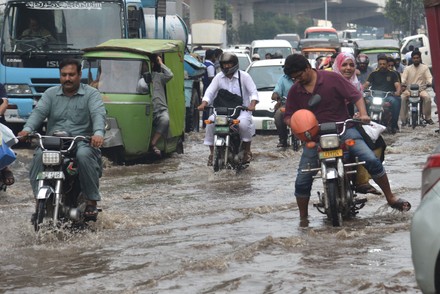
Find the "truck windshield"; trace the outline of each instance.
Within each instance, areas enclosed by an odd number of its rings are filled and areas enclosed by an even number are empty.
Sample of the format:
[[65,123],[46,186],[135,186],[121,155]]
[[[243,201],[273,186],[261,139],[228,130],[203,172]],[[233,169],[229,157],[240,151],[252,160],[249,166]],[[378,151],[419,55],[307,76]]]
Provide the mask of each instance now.
[[2,36],[2,53],[39,52],[45,52],[49,51],[59,53],[66,51],[79,50],[88,47],[93,47],[109,39],[122,37],[123,29],[121,19],[122,8],[119,1],[73,1],[9,1],[5,10],[4,23]]

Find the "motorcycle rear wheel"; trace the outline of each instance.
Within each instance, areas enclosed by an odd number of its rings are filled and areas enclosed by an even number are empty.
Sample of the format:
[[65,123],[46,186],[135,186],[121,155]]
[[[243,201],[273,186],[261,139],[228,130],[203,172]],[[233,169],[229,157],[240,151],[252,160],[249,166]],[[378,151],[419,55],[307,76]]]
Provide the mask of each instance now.
[[336,180],[331,180],[327,182],[327,195],[329,203],[328,210],[328,216],[331,220],[332,221],[332,225],[336,227],[341,226],[342,220],[342,216],[338,208],[338,205],[337,196],[339,192],[338,184]]
[[44,217],[45,217],[46,201],[45,199],[39,199],[38,201],[37,199],[36,215],[34,223],[34,228],[37,233],[38,229],[39,231],[40,225],[43,221]]

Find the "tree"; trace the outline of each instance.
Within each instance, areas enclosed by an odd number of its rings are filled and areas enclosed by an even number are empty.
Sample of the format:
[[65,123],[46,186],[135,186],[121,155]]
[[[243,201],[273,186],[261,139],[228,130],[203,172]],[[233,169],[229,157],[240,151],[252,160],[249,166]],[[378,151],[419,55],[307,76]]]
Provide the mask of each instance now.
[[405,32],[410,35],[413,35],[417,33],[417,29],[421,27],[419,26],[424,23],[425,12],[424,9],[423,0],[387,0],[385,8],[385,16],[391,20],[394,24],[396,28]]

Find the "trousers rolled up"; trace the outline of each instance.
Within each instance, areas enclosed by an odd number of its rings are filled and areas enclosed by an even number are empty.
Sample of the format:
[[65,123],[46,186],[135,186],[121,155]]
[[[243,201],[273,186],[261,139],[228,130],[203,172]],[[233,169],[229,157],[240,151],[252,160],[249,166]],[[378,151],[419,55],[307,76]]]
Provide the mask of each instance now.
[[[431,119],[431,105],[432,103],[431,98],[427,91],[423,90],[419,92],[419,94],[422,100],[422,107],[423,113],[425,120],[427,120]],[[409,110],[408,108],[409,102],[409,98],[410,94],[409,90],[405,90],[402,94],[401,96],[402,104],[401,102],[400,118],[402,123],[406,123],[408,114]]]
[[[240,137],[243,142],[251,142],[252,138],[255,134],[255,126],[252,121],[252,116],[251,112],[241,110],[240,114],[237,119],[240,121],[239,126],[239,133]],[[214,144],[214,140],[215,124],[211,123],[206,126],[206,130],[204,142],[204,145],[213,146]],[[213,113],[209,118],[210,121],[215,121],[215,116]]]
[[[99,191],[99,179],[102,175],[102,166],[101,151],[97,148],[91,147],[89,143],[82,142],[78,142],[76,148],[76,154],[75,156],[78,175],[81,189],[87,200],[96,201],[100,201],[101,199]],[[42,151],[39,147],[35,150],[29,173],[30,181],[35,198],[38,193],[38,182],[37,178],[38,174],[44,170],[44,167],[42,163]]]

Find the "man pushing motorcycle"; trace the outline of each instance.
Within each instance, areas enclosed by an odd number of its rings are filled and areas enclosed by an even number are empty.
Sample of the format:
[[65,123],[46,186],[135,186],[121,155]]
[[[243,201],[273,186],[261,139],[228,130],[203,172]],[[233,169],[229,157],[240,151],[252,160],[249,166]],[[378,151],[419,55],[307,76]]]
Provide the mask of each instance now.
[[[300,109],[309,109],[314,113],[319,123],[344,121],[350,117],[346,106],[347,102],[355,104],[359,112],[357,117],[365,123],[370,121],[362,95],[355,87],[340,74],[329,71],[319,71],[312,69],[310,64],[306,58],[298,53],[286,57],[284,68],[284,73],[297,81],[292,87],[288,94],[284,119],[286,124],[290,124],[290,119],[294,112]],[[411,207],[409,202],[395,196],[391,190],[387,175],[381,162],[365,142],[355,127],[349,127],[342,137],[343,141],[349,138],[356,140],[356,144],[349,149],[351,157],[358,157],[359,161],[365,161],[365,167],[383,192],[389,205],[400,211],[408,211]],[[295,194],[301,219],[308,219],[308,205],[310,197],[314,174],[303,170],[309,168],[316,168],[318,164],[318,157],[317,148],[308,148],[304,147],[295,183]],[[308,102],[314,95],[320,95],[323,99],[316,105],[311,107]]]
[[[23,129],[17,134],[24,138],[32,132],[38,130],[47,118],[47,134],[51,135],[57,131],[66,131],[73,136],[90,136],[90,143],[78,142],[76,152],[77,169],[79,177],[81,189],[87,200],[87,204],[84,214],[86,219],[96,221],[98,211],[96,202],[101,200],[99,190],[99,179],[102,173],[101,156],[100,148],[104,141],[106,111],[99,91],[92,87],[81,83],[81,65],[79,61],[74,59],[65,59],[59,65],[61,85],[52,87],[46,90],[32,112]],[[43,170],[42,159],[42,150],[37,147],[30,169],[30,181],[35,198],[38,192],[37,175]]]
[[[203,111],[207,105],[213,105],[214,100],[219,98],[219,90],[223,89],[233,94],[241,97],[243,102],[243,106],[247,107],[247,111],[241,111],[238,120],[240,121],[239,128],[240,139],[243,141],[244,153],[243,163],[247,163],[252,159],[251,146],[252,137],[255,133],[255,127],[252,121],[252,112],[259,100],[256,86],[250,75],[243,71],[239,70],[239,62],[237,57],[234,53],[225,52],[220,57],[220,65],[221,71],[214,77],[206,91],[198,110]],[[204,144],[209,146],[210,150],[210,154],[208,160],[208,166],[212,166],[214,146],[214,124],[206,125],[206,130]],[[209,119],[213,120],[213,116]]]

